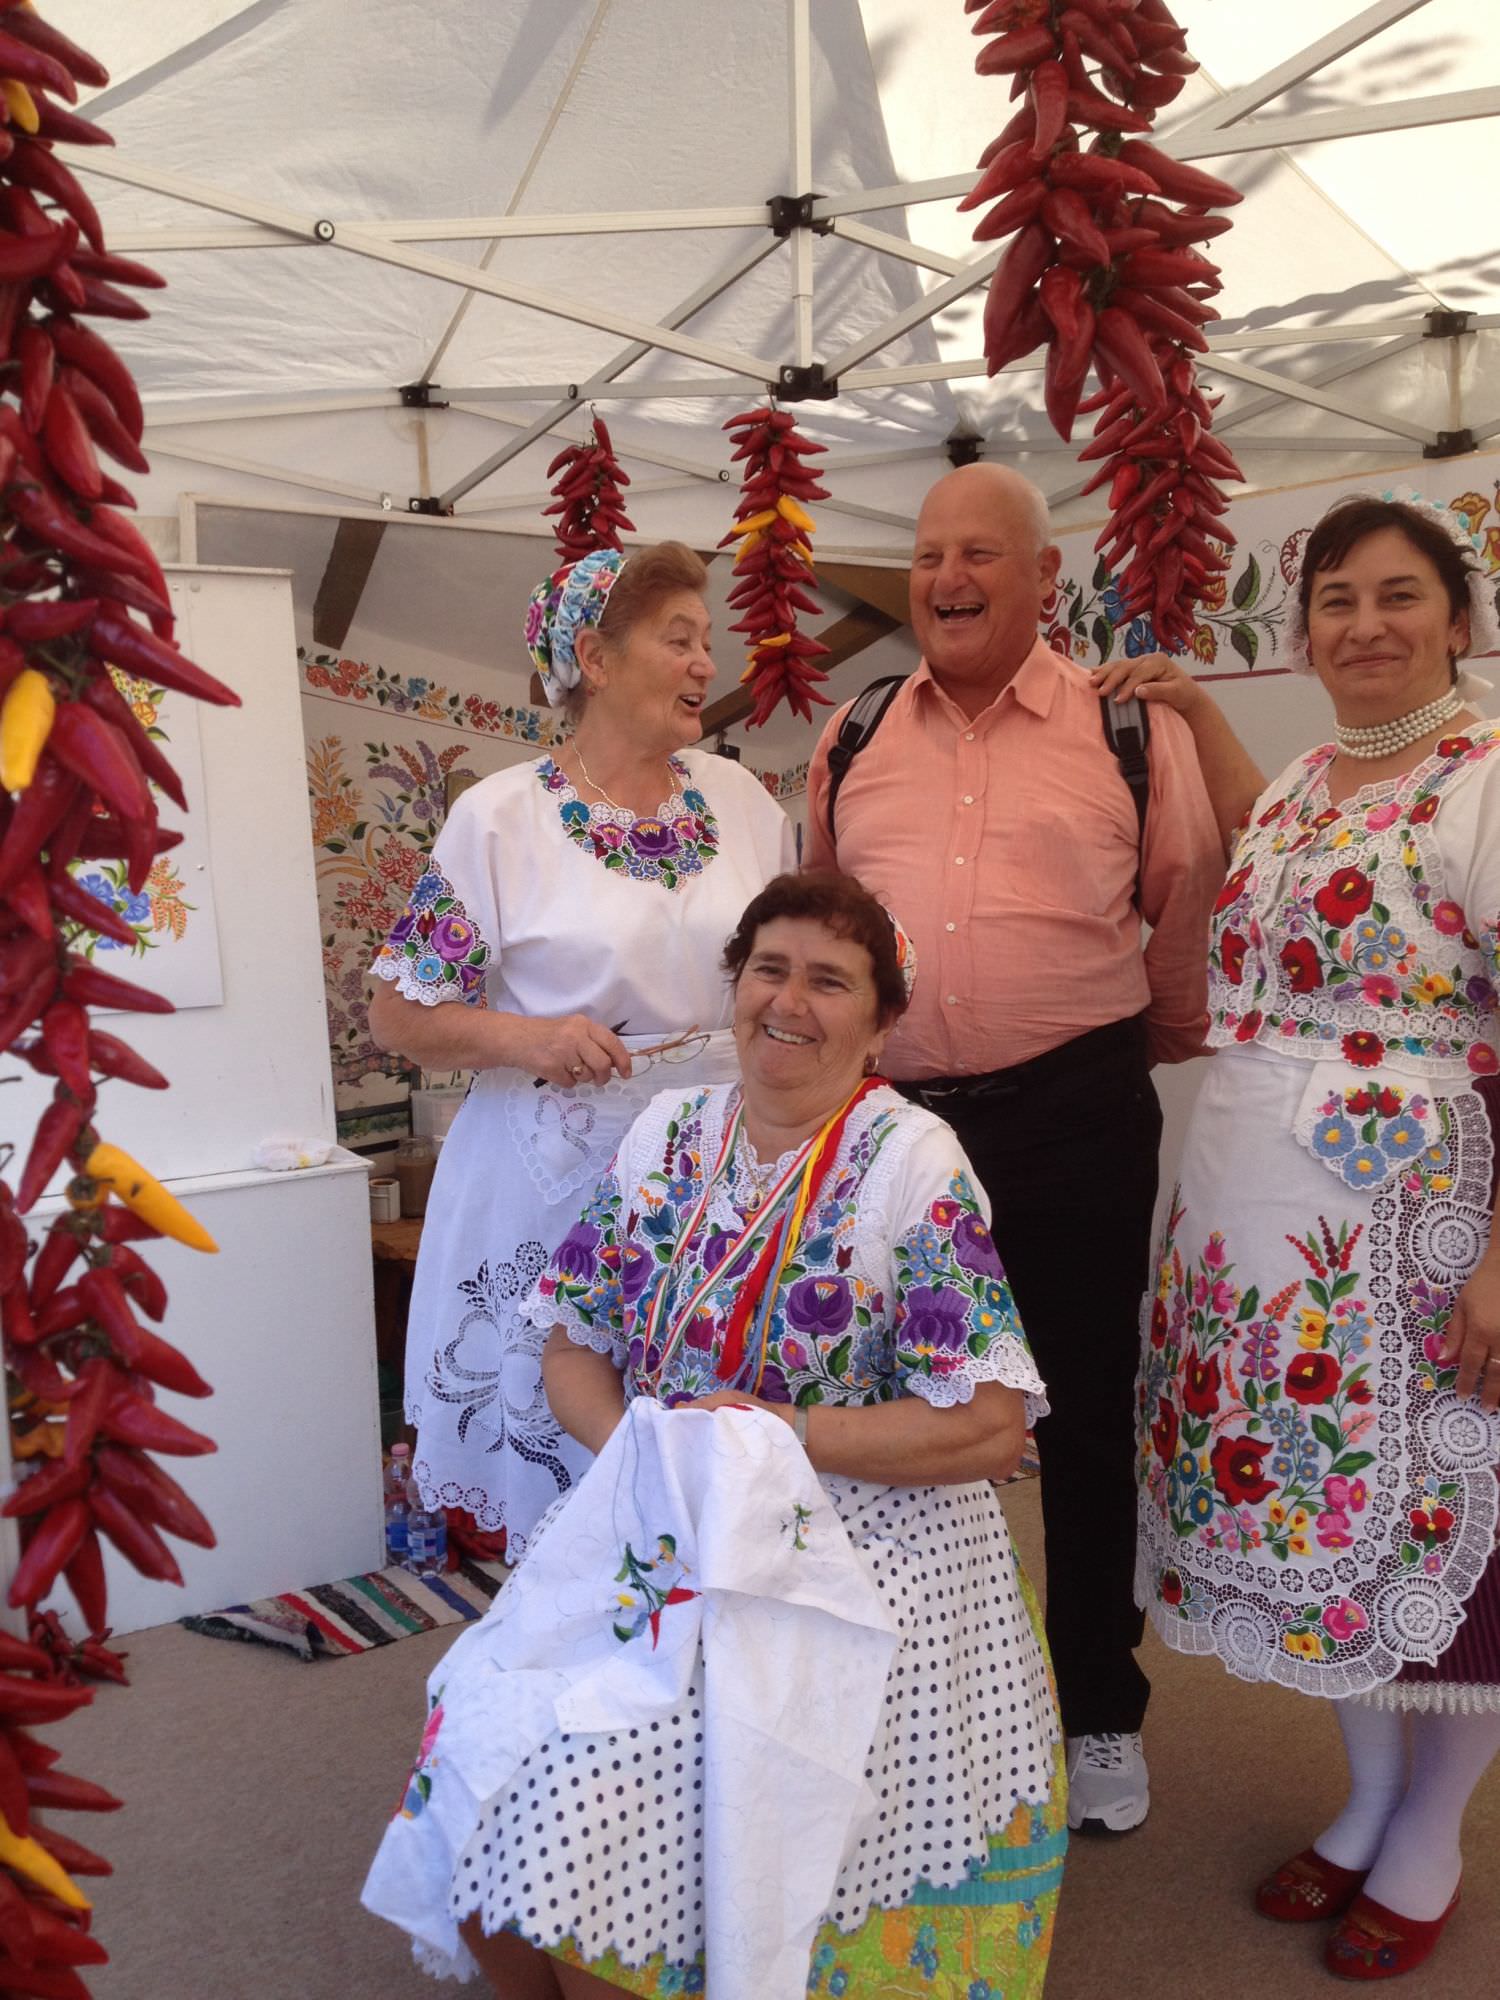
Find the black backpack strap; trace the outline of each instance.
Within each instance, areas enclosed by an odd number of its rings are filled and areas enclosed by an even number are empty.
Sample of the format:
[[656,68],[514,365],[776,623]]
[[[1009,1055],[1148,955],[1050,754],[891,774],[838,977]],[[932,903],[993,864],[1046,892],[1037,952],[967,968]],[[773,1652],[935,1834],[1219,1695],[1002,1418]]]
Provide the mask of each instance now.
[[896,695],[908,677],[903,675],[881,677],[869,684],[851,704],[840,725],[837,738],[828,751],[829,784],[825,806],[826,824],[829,837],[836,847],[835,806],[839,790],[853,760],[874,735]]
[[[1149,734],[1149,711],[1145,704],[1134,698],[1120,704],[1108,695],[1099,697],[1104,734],[1134,801],[1138,824],[1138,854],[1143,851],[1150,791]],[[1136,900],[1139,904],[1139,885],[1137,881]]]

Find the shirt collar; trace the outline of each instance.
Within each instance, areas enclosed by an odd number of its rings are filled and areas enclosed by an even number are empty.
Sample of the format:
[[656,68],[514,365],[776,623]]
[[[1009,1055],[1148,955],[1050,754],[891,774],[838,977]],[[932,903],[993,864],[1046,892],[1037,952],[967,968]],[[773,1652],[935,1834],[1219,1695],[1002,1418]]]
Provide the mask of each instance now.
[[[1007,699],[1011,698],[1038,717],[1044,719],[1049,716],[1059,683],[1062,662],[1039,635],[1016,673],[991,703],[973,719],[976,724],[996,714]],[[913,679],[915,688],[930,687],[934,698],[955,715],[962,714],[940,686],[924,658]]]

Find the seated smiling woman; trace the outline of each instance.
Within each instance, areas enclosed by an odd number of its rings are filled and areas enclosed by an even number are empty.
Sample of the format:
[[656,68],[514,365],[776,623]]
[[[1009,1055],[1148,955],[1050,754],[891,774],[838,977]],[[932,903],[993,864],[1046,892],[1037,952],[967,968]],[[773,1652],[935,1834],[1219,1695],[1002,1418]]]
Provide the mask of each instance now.
[[1011,1472],[1044,1398],[964,1156],[948,1127],[873,1074],[910,991],[911,950],[882,907],[847,876],[778,877],[750,903],[726,948],[741,1082],[659,1094],[641,1115],[526,1306],[550,1332],[543,1360],[549,1400],[564,1428],[599,1457],[546,1522],[496,1605],[433,1672],[423,1754],[366,1886],[366,1904],[412,1931],[430,1969],[465,1974],[476,1959],[499,1993],[534,2000],[623,1992],[794,2000],[808,1990],[875,2000],[920,1988],[935,2000],[1042,1992],[1066,1838],[1057,1720],[1040,1626],[990,1482]]

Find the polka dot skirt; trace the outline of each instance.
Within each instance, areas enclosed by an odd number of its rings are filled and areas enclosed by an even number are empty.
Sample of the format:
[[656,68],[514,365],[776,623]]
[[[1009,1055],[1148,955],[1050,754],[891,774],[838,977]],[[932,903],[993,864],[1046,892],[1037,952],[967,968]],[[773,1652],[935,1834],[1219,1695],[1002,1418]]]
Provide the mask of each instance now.
[[[867,1769],[872,1807],[850,1843],[828,1915],[847,1931],[863,1922],[872,1906],[893,1907],[909,1899],[919,1879],[941,1887],[960,1881],[1019,1803],[1046,1800],[1058,1730],[1043,1654],[1023,1607],[1005,1520],[988,1485],[900,1490],[829,1478],[824,1485],[902,1631]],[[703,1943],[703,1666],[700,1658],[683,1704],[673,1716],[612,1735],[555,1735],[540,1747],[506,1789],[488,1801],[454,1867],[450,1898],[456,1921],[478,1910],[490,1935],[507,1925],[544,1947],[572,1936],[588,1959],[612,1948],[633,1966],[662,1950],[673,1963],[693,1958]],[[758,1838],[795,1865],[780,1841],[760,1830]]]

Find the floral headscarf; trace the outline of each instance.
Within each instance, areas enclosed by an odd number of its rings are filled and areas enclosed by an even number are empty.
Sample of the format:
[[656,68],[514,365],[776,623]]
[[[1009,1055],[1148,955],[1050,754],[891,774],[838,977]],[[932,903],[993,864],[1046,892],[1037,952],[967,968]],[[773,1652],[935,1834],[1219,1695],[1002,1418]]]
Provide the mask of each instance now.
[[[1470,638],[1466,656],[1485,655],[1500,651],[1500,616],[1496,615],[1495,586],[1487,574],[1481,557],[1480,565],[1468,573]],[[1412,489],[1401,491],[1389,488],[1379,493],[1364,491],[1346,497],[1400,503],[1440,526],[1462,553],[1480,555],[1480,548],[1466,514],[1436,505]],[[1286,633],[1287,661],[1295,672],[1313,674],[1307,630],[1298,595],[1294,594],[1288,607]],[[1491,682],[1466,671],[1458,677],[1457,690],[1462,699],[1473,702],[1491,691]]]
[[909,1006],[915,984],[917,965],[915,949],[911,939],[893,912],[887,909],[886,914],[890,922],[895,940],[897,965],[903,984],[907,1003]]
[[575,650],[578,632],[598,627],[609,595],[626,559],[620,551],[605,548],[594,551],[546,577],[531,594],[524,631],[525,643],[544,685],[549,706],[562,707],[568,692],[578,684],[581,672]]

